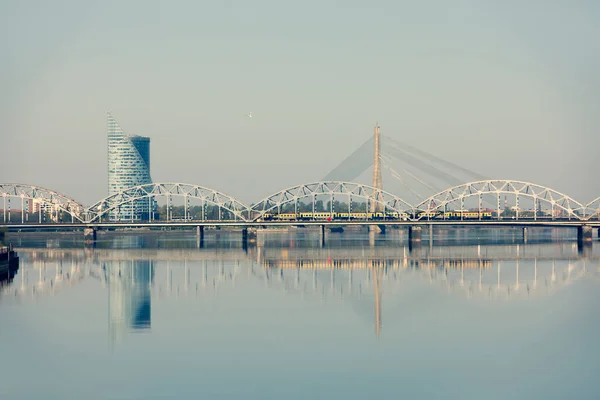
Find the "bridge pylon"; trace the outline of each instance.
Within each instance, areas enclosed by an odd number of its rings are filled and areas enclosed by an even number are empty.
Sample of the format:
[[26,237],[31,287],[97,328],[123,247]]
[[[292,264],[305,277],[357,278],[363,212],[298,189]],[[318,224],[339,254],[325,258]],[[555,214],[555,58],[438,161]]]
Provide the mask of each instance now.
[[[385,211],[383,210],[379,201],[382,196],[383,184],[382,186],[381,163],[381,159],[380,154],[381,150],[380,133],[380,128],[377,122],[374,129],[374,151],[373,174],[373,182],[372,186],[376,189],[373,193],[369,212],[374,213]],[[378,232],[385,233],[385,228],[375,226],[371,226],[370,229]]]
[[381,169],[380,156],[381,145],[380,144],[380,128],[377,122],[374,129],[374,151],[373,174],[373,182],[372,187],[378,190],[373,192],[373,201],[371,201],[370,212],[381,212],[381,205],[378,201],[381,196],[381,191],[383,190],[382,181]]

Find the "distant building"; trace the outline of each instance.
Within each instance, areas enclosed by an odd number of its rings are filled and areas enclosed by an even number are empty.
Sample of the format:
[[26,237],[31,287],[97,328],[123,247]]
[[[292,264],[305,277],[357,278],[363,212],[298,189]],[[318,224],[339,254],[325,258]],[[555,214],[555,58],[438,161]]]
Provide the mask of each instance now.
[[42,200],[38,199],[28,199],[25,205],[25,209],[24,211],[28,219],[29,218],[33,218],[34,215],[42,213],[41,220],[43,222],[57,222],[58,218],[58,213],[56,208]]
[[[109,113],[107,117],[108,137],[108,192],[109,196],[120,192],[128,188],[152,183],[150,172],[150,138],[139,136],[130,136],[125,134],[116,121]],[[109,219],[122,221],[127,220],[146,220],[151,212],[151,203],[149,197],[122,205],[119,209],[109,213]]]

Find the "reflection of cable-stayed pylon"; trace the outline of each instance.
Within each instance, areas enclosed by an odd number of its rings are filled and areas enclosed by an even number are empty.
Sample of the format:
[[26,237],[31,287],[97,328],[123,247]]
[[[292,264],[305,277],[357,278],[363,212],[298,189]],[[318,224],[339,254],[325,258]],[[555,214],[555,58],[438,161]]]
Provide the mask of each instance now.
[[375,325],[376,335],[379,336],[381,328],[381,305],[380,280],[380,268],[375,266],[372,270],[374,286],[374,297],[375,303],[374,301],[375,313]]
[[373,174],[373,187],[378,190],[373,192],[373,197],[370,208],[370,212],[380,212],[382,208],[379,202],[381,197],[382,185],[381,167],[380,158],[380,129],[377,123],[374,130],[374,151]]

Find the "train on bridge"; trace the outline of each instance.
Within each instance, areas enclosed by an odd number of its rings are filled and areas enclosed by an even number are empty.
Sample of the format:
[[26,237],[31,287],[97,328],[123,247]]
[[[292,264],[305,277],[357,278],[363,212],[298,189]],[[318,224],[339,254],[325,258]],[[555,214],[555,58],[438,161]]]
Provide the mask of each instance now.
[[[320,220],[324,221],[373,220],[390,220],[407,221],[415,217],[409,213],[387,212],[300,212],[298,213],[266,213],[261,216],[260,221],[307,221]],[[419,218],[440,219],[450,220],[491,219],[496,215],[490,211],[474,211],[458,211],[436,212],[418,212],[415,216]]]

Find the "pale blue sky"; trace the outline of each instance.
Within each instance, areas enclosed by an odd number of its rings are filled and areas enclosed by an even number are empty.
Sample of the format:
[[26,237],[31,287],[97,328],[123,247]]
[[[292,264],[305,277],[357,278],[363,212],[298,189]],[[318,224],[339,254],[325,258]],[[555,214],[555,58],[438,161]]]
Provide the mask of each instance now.
[[32,183],[60,191],[88,204],[106,195],[106,111],[111,111],[127,133],[150,136],[153,181],[177,181],[214,187],[249,203],[287,186],[320,179],[370,136],[377,120],[384,134],[404,141],[492,178],[525,180],[549,186],[586,202],[600,195],[600,185],[595,184],[600,106],[600,3],[593,1],[301,1],[170,1],[32,2],[8,1],[0,2],[0,41],[3,57],[0,67],[0,132],[1,137],[0,182]]

